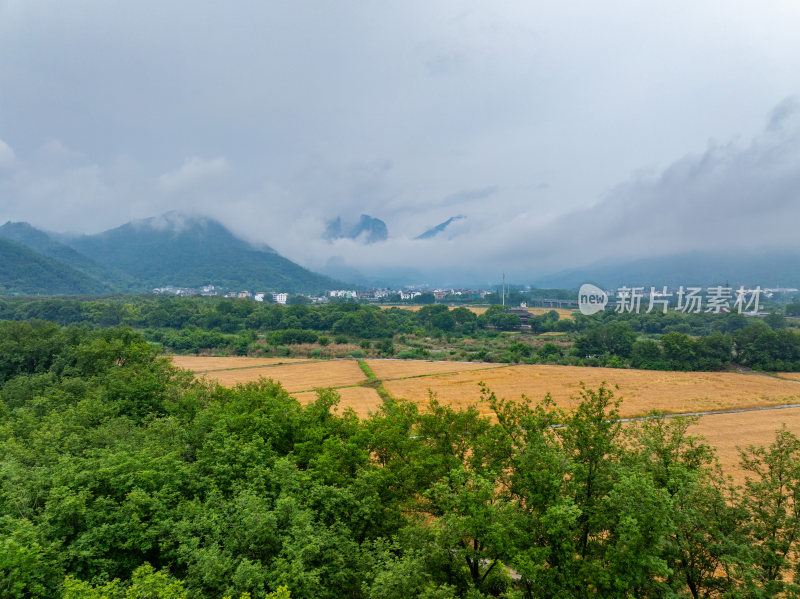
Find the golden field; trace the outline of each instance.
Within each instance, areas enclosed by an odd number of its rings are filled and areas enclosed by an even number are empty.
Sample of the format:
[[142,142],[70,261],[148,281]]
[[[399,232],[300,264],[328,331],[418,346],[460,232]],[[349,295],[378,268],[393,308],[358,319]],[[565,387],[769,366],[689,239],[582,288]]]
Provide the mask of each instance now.
[[746,473],[739,468],[739,452],[737,447],[756,446],[766,446],[774,441],[775,432],[784,425],[796,435],[800,435],[800,407],[729,414],[717,414],[700,417],[697,423],[688,430],[691,435],[702,435],[710,445],[716,447],[719,460],[725,472],[731,475],[737,483],[742,483]]
[[[376,390],[369,387],[356,386],[336,389],[340,396],[339,411],[349,408],[354,410],[360,418],[365,418],[369,416],[370,411],[375,411],[380,404],[381,400]],[[297,393],[293,396],[304,404],[315,400],[317,396],[315,392],[311,391],[301,393]]]
[[[517,399],[523,394],[535,400],[550,392],[558,405],[567,408],[575,405],[581,382],[594,389],[603,381],[620,387],[614,394],[623,399],[621,413],[627,417],[642,415],[652,410],[681,413],[709,411],[800,403],[800,374],[783,373],[778,377],[747,373],[670,372],[540,365],[503,366],[499,364],[392,360],[367,360],[368,365],[392,396],[406,398],[423,404],[427,402],[429,390],[435,392],[440,400],[458,407],[476,404],[482,413],[489,414],[488,406],[480,402],[479,382],[483,382],[500,397]],[[361,385],[368,380],[355,360],[316,361],[311,360],[273,359],[185,357],[172,358],[175,364],[227,386],[257,380],[262,377],[279,381],[304,404],[316,398],[313,388],[334,387],[341,396],[340,409],[351,408],[362,418],[379,407],[381,400],[375,389]],[[738,446],[769,444],[784,422],[791,431],[800,434],[800,407],[702,416],[690,430],[692,434],[702,435],[716,448],[723,467],[740,483],[744,474],[738,469]]]
[[531,308],[527,308],[527,311],[535,315],[541,315],[546,313],[554,309],[559,315],[559,319],[572,319],[573,317],[574,310],[558,308],[545,308],[533,307]]
[[800,402],[800,385],[795,382],[755,374],[645,371],[638,370],[539,365],[519,365],[483,370],[473,370],[461,373],[384,381],[384,386],[391,395],[419,401],[426,400],[429,390],[435,393],[440,400],[459,406],[477,404],[482,412],[488,413],[488,406],[481,404],[479,383],[484,382],[497,396],[511,399],[518,398],[523,394],[535,400],[549,392],[558,405],[568,409],[576,403],[572,398],[579,392],[582,381],[590,388],[597,388],[603,381],[621,387],[615,394],[624,400],[620,411],[625,417],[641,415],[653,410],[678,413],[785,404]]
[[212,371],[202,374],[207,378],[218,382],[223,385],[228,386],[257,380],[262,377],[278,381],[290,392],[310,391],[316,388],[327,387],[341,387],[354,385],[366,381],[366,377],[355,360],[333,360],[331,361],[308,361],[303,363]]
[[310,361],[309,359],[299,358],[262,358],[226,357],[183,356],[171,356],[172,363],[178,367],[196,372],[207,372],[207,371],[248,368],[266,366],[272,366],[278,364],[286,364]]
[[[544,365],[503,365],[475,362],[442,362],[403,360],[366,360],[391,396],[426,403],[431,390],[442,401],[461,407],[476,405],[487,414],[488,406],[482,405],[479,383],[483,383],[499,397],[515,399],[523,395],[535,400],[549,392],[558,405],[568,408],[574,405],[582,381],[588,388],[596,388],[603,382],[620,387],[614,394],[623,399],[622,415],[626,417],[639,416],[654,410],[672,413],[681,413],[800,403],[800,381],[751,373],[715,372],[674,372]],[[277,363],[282,359],[262,359],[232,357],[214,358],[181,356],[172,359],[175,364],[227,385],[257,380],[262,377],[278,380],[291,392],[309,391],[321,387],[351,387],[365,382],[366,378],[355,360],[298,360],[294,363]],[[380,405],[375,394],[375,403],[358,407],[361,414]]]
[[367,359],[367,363],[378,379],[385,380],[441,374],[454,373],[473,370],[483,370],[494,367],[500,367],[499,365],[480,362],[429,361],[390,359]]

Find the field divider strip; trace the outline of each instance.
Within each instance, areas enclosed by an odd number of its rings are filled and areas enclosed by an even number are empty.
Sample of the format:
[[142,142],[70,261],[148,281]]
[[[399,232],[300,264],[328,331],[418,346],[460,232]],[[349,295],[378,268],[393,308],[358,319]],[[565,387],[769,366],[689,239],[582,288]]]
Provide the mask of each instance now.
[[[787,404],[764,406],[756,406],[744,408],[734,408],[714,410],[676,413],[658,413],[657,417],[672,418],[682,417],[705,416],[744,413],[760,411],[790,409],[795,409],[800,408],[800,403],[794,403],[792,404]],[[630,422],[643,421],[654,418],[653,414],[644,416],[620,418],[615,421],[620,422]]]
[[[374,383],[374,381],[365,380],[359,383],[342,385],[338,386],[332,386],[318,387],[314,388],[295,391],[287,390],[290,394],[297,393],[308,393],[316,391],[318,389],[329,389],[336,390],[352,388],[375,388],[370,385],[366,385],[365,383]],[[280,382],[279,380],[274,382]]]

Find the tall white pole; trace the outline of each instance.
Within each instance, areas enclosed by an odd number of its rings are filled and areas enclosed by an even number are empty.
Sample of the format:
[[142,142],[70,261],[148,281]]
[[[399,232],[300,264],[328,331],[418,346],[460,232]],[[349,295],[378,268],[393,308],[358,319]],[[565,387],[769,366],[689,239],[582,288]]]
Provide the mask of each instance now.
[[503,272],[502,279],[502,305],[505,306],[505,275]]

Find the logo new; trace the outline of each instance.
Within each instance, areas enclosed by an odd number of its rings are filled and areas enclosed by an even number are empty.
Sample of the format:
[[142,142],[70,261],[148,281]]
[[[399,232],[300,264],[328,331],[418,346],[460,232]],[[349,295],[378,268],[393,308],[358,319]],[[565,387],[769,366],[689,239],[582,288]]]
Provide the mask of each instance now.
[[594,285],[586,283],[581,286],[579,292],[578,305],[582,314],[587,315],[591,315],[604,310],[608,302],[608,295],[601,289]]

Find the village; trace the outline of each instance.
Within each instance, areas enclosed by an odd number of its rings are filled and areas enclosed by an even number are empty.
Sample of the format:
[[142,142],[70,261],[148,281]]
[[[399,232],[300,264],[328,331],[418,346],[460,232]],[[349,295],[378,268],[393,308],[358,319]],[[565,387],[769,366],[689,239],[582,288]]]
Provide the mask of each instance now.
[[496,292],[496,290],[456,288],[435,288],[417,287],[393,289],[383,288],[374,288],[365,290],[343,289],[327,290],[324,295],[313,296],[293,295],[287,292],[236,290],[225,290],[213,285],[207,285],[195,288],[172,286],[157,287],[151,291],[155,294],[175,295],[182,297],[203,296],[248,299],[258,302],[271,302],[281,304],[292,303],[291,298],[298,298],[297,303],[325,304],[331,301],[358,301],[386,303],[413,302],[415,298],[425,298],[432,296],[433,301],[446,301],[450,299],[460,302],[483,300],[488,295]]

